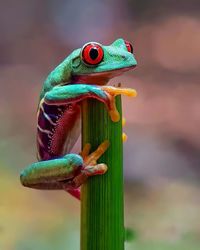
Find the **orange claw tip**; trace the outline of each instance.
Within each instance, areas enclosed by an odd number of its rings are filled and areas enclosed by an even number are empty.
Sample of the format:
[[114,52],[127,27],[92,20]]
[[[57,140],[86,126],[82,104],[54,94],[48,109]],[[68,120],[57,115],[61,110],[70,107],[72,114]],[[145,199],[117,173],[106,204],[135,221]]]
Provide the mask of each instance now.
[[101,147],[105,149],[105,150],[109,147],[110,143],[108,140],[105,140],[101,145]]
[[126,122],[126,120],[123,116],[122,121],[122,126],[125,126]]
[[114,122],[118,122],[120,120],[120,116],[118,112],[119,111],[113,110],[112,109],[109,113],[112,121]]
[[81,155],[84,159],[84,157],[88,156],[89,153],[91,148],[91,144],[87,143],[86,143],[83,148],[81,152],[78,154]]
[[125,142],[126,142],[128,138],[126,134],[124,132],[122,135],[122,141]]
[[134,89],[128,88],[126,94],[127,96],[132,97],[136,97],[137,95],[137,91]]
[[101,164],[98,164],[94,166],[86,166],[85,169],[81,172],[85,174],[86,174],[86,176],[102,175],[102,174],[106,173],[106,172],[108,169],[107,165],[103,163],[99,163]]
[[106,164],[102,163],[97,165],[98,167],[98,174],[103,174],[107,172],[108,168]]

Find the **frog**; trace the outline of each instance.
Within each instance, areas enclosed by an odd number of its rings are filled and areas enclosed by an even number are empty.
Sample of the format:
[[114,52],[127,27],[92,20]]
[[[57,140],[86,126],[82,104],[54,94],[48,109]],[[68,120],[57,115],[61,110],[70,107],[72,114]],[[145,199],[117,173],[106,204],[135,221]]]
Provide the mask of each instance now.
[[71,151],[80,134],[81,109],[81,105],[84,100],[88,98],[92,98],[104,103],[108,111],[110,118],[113,122],[118,122],[120,118],[115,103],[115,97],[120,94],[130,96],[136,96],[137,92],[134,89],[111,86],[106,85],[111,79],[135,68],[137,64],[131,43],[121,38],[119,38],[109,45],[103,45],[97,42],[89,42],[85,44],[80,48],[75,50],[60,63],[47,77],[41,89],[37,111],[37,157],[38,161],[31,164],[21,171],[20,178],[21,184],[26,187],[45,190],[65,190],[77,199],[80,199],[80,188],[82,184],[86,182],[89,177],[105,174],[108,169],[107,165],[103,163],[96,163],[109,146],[109,141],[106,140],[100,144],[94,152],[90,153],[91,144],[87,143],[80,154],[72,153]]

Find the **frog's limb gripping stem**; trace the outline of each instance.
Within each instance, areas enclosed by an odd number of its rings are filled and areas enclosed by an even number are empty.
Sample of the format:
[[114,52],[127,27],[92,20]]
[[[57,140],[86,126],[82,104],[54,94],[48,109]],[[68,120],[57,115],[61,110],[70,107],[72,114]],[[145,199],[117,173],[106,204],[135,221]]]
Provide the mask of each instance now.
[[136,97],[137,95],[137,94],[136,90],[128,88],[122,88],[110,86],[102,86],[101,89],[105,91],[108,97],[110,102],[109,103],[109,113],[112,121],[115,122],[119,121],[120,118],[119,113],[117,110],[115,102],[115,96],[119,95],[121,94],[126,95],[130,97]]
[[98,164],[97,165],[97,160],[102,156],[109,146],[109,141],[106,140],[98,146],[98,147],[95,151],[90,154],[89,153],[91,146],[89,143],[85,145],[81,153],[80,154],[83,158],[84,162],[84,166],[80,174],[74,178],[72,182],[67,184],[65,187],[66,190],[68,184],[70,187],[77,188],[86,181],[88,177],[95,175],[100,175],[104,174],[107,170],[107,165],[102,163]]
[[101,143],[95,151],[89,155],[85,155],[85,157],[83,159],[86,166],[91,165],[97,164],[96,163],[96,161],[102,156],[109,146],[109,142],[110,141],[106,140],[102,143]]
[[110,86],[102,86],[101,89],[105,91],[109,94],[113,96],[116,96],[121,94],[126,95],[130,97],[136,97],[137,95],[137,93],[135,89],[127,88],[122,88]]

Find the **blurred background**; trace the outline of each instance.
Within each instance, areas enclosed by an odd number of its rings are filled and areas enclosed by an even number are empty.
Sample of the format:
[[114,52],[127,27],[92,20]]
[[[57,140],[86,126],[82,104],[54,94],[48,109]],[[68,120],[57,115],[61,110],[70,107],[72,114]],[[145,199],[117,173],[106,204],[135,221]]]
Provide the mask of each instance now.
[[138,92],[138,97],[134,99],[123,98],[123,109],[127,123],[124,129],[128,136],[128,140],[124,146],[125,198],[125,225],[135,230],[135,240],[131,243],[126,243],[126,249],[149,250],[182,249],[191,250],[200,249],[200,135],[199,131],[200,123],[200,85],[199,81],[200,53],[200,20],[199,16],[200,4],[199,0],[184,0],[180,1],[164,0],[146,0],[72,1],[33,0],[25,1],[0,0],[0,198],[0,250],[44,250],[79,249],[80,203],[62,191],[43,192],[24,188],[19,184],[19,172],[26,166],[36,160],[35,134],[36,130],[36,110],[41,86],[47,74],[73,50],[92,40],[107,45],[120,37],[132,42],[139,66],[133,71],[113,80],[113,83],[122,82],[123,86],[134,87]]

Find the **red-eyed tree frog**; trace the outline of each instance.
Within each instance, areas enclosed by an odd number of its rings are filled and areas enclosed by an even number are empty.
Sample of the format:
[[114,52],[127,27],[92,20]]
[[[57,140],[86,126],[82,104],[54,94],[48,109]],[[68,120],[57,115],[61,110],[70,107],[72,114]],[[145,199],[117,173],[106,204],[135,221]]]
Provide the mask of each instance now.
[[132,89],[121,88],[117,87],[105,86],[110,79],[123,73],[135,67],[137,63],[134,57],[132,44],[122,39],[118,39],[109,46],[104,46],[96,42],[90,42],[86,44],[81,48],[75,50],[60,64],[52,71],[44,82],[39,101],[37,117],[37,155],[39,161],[30,165],[21,172],[20,179],[23,186],[39,189],[65,190],[70,193],[76,198],[80,198],[80,193],[79,186],[90,176],[100,174],[104,174],[107,170],[107,166],[103,163],[97,164],[97,160],[107,149],[109,142],[105,141],[99,146],[95,152],[89,154],[90,147],[87,143],[80,154],[72,154],[70,152],[79,135],[79,126],[81,110],[81,102],[86,98],[94,98],[105,103],[112,121],[115,122],[119,120],[119,115],[115,105],[115,96],[119,94],[124,94],[130,96],[136,96],[136,91]]

